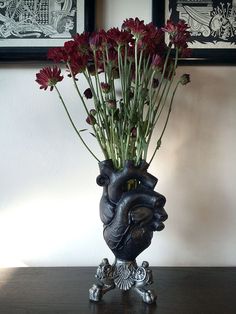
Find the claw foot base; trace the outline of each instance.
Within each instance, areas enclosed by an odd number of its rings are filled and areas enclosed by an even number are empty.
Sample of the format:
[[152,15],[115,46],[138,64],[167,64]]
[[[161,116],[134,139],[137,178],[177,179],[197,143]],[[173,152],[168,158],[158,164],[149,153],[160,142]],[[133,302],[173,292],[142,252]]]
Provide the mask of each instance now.
[[148,286],[153,283],[152,272],[149,266],[148,262],[144,261],[141,266],[137,266],[136,261],[125,261],[116,259],[113,265],[109,263],[108,259],[104,258],[101,263],[98,267],[95,277],[97,278],[98,283],[93,285],[89,290],[89,299],[96,302],[100,301],[105,293],[117,287],[118,288],[125,291],[129,290],[133,288],[146,304],[151,304],[156,302],[156,293],[152,290],[148,290]]

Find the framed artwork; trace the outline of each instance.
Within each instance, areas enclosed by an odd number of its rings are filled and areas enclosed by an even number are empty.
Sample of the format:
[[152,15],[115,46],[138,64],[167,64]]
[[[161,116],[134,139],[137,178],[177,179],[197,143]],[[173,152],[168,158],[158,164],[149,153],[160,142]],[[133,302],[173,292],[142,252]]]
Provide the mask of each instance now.
[[184,20],[189,25],[189,29],[191,36],[189,46],[192,50],[192,57],[181,61],[185,63],[191,63],[224,64],[236,64],[236,0],[153,0],[152,5],[152,13],[153,23],[159,27],[163,26],[168,19],[178,22],[178,20]]
[[2,0],[0,3],[0,61],[29,60],[46,60],[47,56],[47,52],[50,47],[63,46],[64,42],[70,40],[76,33],[80,33],[84,31],[93,31],[94,27],[95,4],[95,0]]

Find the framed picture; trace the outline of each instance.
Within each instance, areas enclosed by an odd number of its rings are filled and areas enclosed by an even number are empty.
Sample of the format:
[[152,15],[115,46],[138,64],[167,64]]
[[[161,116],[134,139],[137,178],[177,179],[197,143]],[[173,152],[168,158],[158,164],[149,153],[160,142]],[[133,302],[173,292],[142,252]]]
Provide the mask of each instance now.
[[153,23],[159,27],[163,26],[168,19],[178,22],[178,20],[184,20],[189,25],[189,29],[191,36],[189,46],[192,50],[192,57],[188,59],[182,60],[185,63],[192,63],[223,64],[236,64],[236,0],[153,0],[152,15]]
[[95,5],[95,0],[6,0],[0,1],[0,61],[29,60],[46,60],[47,56],[47,52],[50,47],[63,46],[64,42],[69,40],[77,33],[81,33],[84,31],[93,31],[94,27]]

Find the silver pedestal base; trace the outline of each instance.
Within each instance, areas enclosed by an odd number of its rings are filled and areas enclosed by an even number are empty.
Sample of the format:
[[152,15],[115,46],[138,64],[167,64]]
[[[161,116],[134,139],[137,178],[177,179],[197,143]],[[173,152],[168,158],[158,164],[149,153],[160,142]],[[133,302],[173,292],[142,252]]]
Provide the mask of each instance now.
[[132,288],[139,294],[144,302],[150,304],[154,303],[156,300],[156,296],[153,290],[146,289],[148,286],[153,283],[152,276],[152,272],[149,266],[148,262],[144,261],[141,266],[137,266],[136,261],[125,261],[117,259],[113,265],[110,264],[107,258],[104,258],[101,263],[98,267],[95,277],[97,278],[98,283],[92,286],[89,291],[89,299],[96,302],[100,301],[105,293],[117,287],[122,290],[126,291]]

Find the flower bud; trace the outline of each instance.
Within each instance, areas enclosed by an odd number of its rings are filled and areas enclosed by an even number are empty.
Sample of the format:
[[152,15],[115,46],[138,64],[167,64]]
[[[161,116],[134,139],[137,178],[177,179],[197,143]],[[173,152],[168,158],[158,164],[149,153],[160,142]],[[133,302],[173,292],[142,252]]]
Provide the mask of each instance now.
[[103,83],[102,81],[101,86],[101,88],[104,93],[109,93],[110,89],[110,85],[107,83]]
[[84,91],[84,95],[87,99],[91,99],[93,97],[92,92],[90,88],[88,88]]
[[101,38],[99,34],[98,33],[94,33],[89,39],[90,48],[93,50],[97,50],[99,46],[101,43]]
[[157,88],[159,85],[159,80],[155,78],[154,78],[152,82],[152,88]]
[[119,77],[119,72],[118,68],[113,68],[112,70],[112,74],[114,79],[118,79]]
[[96,120],[93,115],[90,114],[86,119],[86,122],[90,125],[92,125],[96,124]]
[[162,57],[161,57],[157,54],[155,55],[154,55],[152,60],[152,64],[151,64],[153,69],[156,70],[160,71],[163,67],[164,63]]
[[137,136],[137,128],[135,127],[134,126],[131,130],[131,136],[132,138],[136,138]]
[[114,100],[108,100],[107,102],[107,106],[111,109],[116,109],[116,101]]
[[134,96],[134,92],[130,90],[128,96],[129,94],[129,98],[132,99]]
[[87,69],[90,75],[94,76],[96,73],[95,65],[91,63],[92,64],[88,64]]
[[190,75],[188,74],[183,74],[180,78],[180,83],[183,85],[185,85],[189,83],[190,81]]
[[91,109],[90,111],[90,115],[95,116],[97,112],[96,111],[95,109]]

